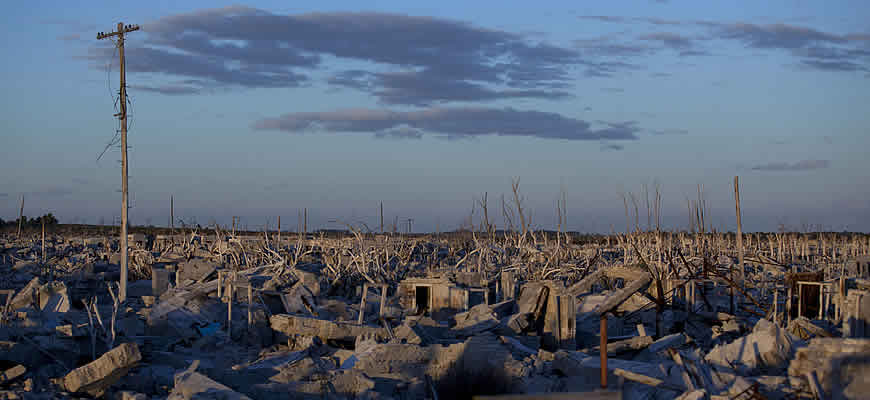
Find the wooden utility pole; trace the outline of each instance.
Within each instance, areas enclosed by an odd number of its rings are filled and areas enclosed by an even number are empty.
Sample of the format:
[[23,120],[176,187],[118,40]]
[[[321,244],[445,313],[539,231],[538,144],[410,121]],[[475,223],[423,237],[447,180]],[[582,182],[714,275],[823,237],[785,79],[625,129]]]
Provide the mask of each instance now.
[[125,63],[124,45],[125,41],[125,34],[139,30],[139,25],[125,25],[119,21],[116,31],[108,33],[100,32],[96,35],[98,40],[117,37],[116,45],[119,51],[120,87],[120,111],[116,116],[120,118],[121,128],[122,194],[121,225],[120,239],[121,245],[121,263],[119,293],[119,301],[125,301],[127,293],[128,263],[128,239],[127,235],[128,221],[128,170],[127,147],[127,125],[126,94]]
[[[742,235],[741,214],[740,207],[739,184],[739,176],[734,176],[734,187],[736,210],[737,227],[736,234],[736,242],[738,253],[738,262],[737,266],[740,273],[741,282],[743,281],[744,275],[743,260],[744,256],[744,252],[742,240]],[[733,287],[732,289],[732,314],[733,312]],[[733,283],[734,280],[733,271],[731,278]]]
[[22,193],[21,197],[21,201],[18,225],[18,229],[17,233],[16,238],[19,238],[21,232],[23,220],[24,199],[24,195]]
[[46,260],[46,256],[45,235],[45,219],[44,217],[40,217],[42,230],[42,263],[44,267]]
[[173,234],[174,232],[174,196],[170,196],[170,227],[172,231]]

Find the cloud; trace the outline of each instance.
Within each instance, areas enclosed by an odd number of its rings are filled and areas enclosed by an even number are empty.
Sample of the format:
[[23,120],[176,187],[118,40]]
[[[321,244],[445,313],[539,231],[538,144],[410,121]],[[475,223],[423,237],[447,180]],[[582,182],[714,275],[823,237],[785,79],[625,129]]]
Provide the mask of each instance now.
[[666,129],[664,130],[656,130],[650,131],[655,135],[665,136],[668,135],[688,135],[689,131],[685,129]]
[[[164,17],[142,26],[145,40],[128,42],[129,51],[128,71],[192,80],[196,84],[186,85],[147,86],[143,89],[168,94],[190,94],[216,88],[289,88],[311,84],[322,70],[331,76],[327,81],[330,85],[364,91],[377,97],[382,103],[417,105],[454,101],[482,101],[522,97],[552,99],[567,98],[568,93],[558,90],[570,86],[569,68],[579,61],[580,54],[576,50],[533,41],[526,35],[479,27],[461,21],[439,18],[380,13],[335,12],[282,15],[243,6],[232,6]],[[114,50],[107,45],[102,47],[92,47],[87,57],[101,67]],[[337,59],[358,64],[361,68],[345,71],[330,71],[326,63]]]
[[7,193],[0,193],[0,197],[7,197],[10,195]]
[[484,101],[513,98],[538,98],[554,100],[571,97],[570,93],[557,90],[523,89],[510,89],[496,90],[485,85],[471,82],[466,80],[450,79],[434,76],[431,71],[413,72],[369,73],[358,74],[358,71],[346,71],[349,72],[329,79],[332,84],[343,85],[368,92],[378,97],[383,104],[398,105],[410,105],[425,106],[436,102],[463,101]]
[[691,39],[683,35],[669,32],[657,32],[644,35],[638,38],[641,40],[654,41],[659,42],[668,47],[678,49],[686,49],[692,47],[693,43]]
[[449,139],[477,137],[489,135],[531,137],[546,139],[581,140],[636,140],[639,129],[634,122],[602,123],[601,127],[593,128],[589,122],[547,112],[518,110],[510,108],[456,107],[452,108],[429,108],[417,111],[396,111],[365,109],[353,109],[323,112],[302,112],[286,114],[276,118],[267,118],[255,122],[252,127],[257,130],[277,130],[295,133],[314,132],[337,132],[370,133],[383,138],[396,137],[417,139],[425,134],[444,135]]
[[128,85],[131,89],[158,93],[166,95],[183,95],[194,94],[202,92],[201,87],[178,84],[173,84],[171,85],[162,85],[158,86],[142,85]]
[[578,19],[589,20],[593,20],[603,22],[609,22],[622,23],[627,22],[628,18],[619,16],[611,16],[596,15],[592,16],[579,16]]
[[864,34],[850,34],[840,35],[821,31],[807,27],[780,23],[764,25],[745,23],[734,23],[728,24],[708,22],[704,24],[713,28],[718,39],[737,40],[750,48],[765,50],[784,50],[799,59],[800,65],[812,69],[839,72],[869,71],[870,51],[859,47],[864,38]]
[[[633,41],[625,39],[625,34],[601,37],[594,40],[579,40],[574,42],[578,47],[592,54],[624,59],[651,55],[663,49],[675,50],[680,57],[709,56],[711,52],[699,47],[699,43],[714,40],[738,42],[747,48],[771,51],[786,51],[798,60],[798,65],[805,68],[833,72],[870,72],[870,48],[866,47],[870,39],[870,33],[835,34],[804,26],[780,23],[770,24],[758,24],[743,22],[727,22],[688,20],[680,21],[641,17],[599,16],[581,16],[580,19],[617,24],[651,24],[659,26],[667,25],[681,28],[687,32],[651,32],[642,34]],[[594,71],[594,76],[614,76],[613,72],[601,73]]]
[[613,144],[609,143],[607,144],[602,144],[601,149],[601,151],[620,151],[624,149],[624,145],[618,144]]
[[800,171],[829,168],[830,164],[830,160],[803,160],[792,163],[784,162],[769,163],[752,167],[751,170],[764,171]]
[[726,24],[712,23],[719,29],[720,37],[733,39],[742,41],[750,47],[762,49],[794,49],[803,48],[816,43],[844,43],[848,40],[840,36],[819,31],[809,28],[784,24],[778,24],[760,25],[748,23],[738,23]]
[[419,129],[411,127],[412,126],[403,125],[377,132],[373,135],[377,138],[385,139],[422,139],[423,135],[423,131]]

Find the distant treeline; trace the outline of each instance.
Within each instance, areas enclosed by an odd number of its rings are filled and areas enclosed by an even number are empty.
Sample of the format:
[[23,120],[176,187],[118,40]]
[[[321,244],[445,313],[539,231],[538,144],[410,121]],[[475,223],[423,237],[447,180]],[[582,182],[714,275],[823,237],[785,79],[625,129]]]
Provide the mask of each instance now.
[[44,220],[45,226],[50,226],[57,225],[58,221],[52,213],[49,213],[42,216],[30,219],[26,216],[22,216],[21,218],[10,221],[5,221],[0,217],[0,227],[19,227],[19,220],[21,220],[21,226],[24,227],[34,228],[35,227],[41,227]]

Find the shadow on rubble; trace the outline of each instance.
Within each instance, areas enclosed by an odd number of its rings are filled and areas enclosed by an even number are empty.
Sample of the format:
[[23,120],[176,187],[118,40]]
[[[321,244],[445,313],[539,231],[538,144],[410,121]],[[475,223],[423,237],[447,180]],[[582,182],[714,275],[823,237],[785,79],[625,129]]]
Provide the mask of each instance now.
[[482,352],[483,359],[471,356],[467,348],[464,354],[452,363],[443,374],[434,381],[434,386],[439,399],[471,399],[476,396],[487,395],[511,394],[520,392],[520,385],[500,366],[494,365],[486,360],[486,352]]

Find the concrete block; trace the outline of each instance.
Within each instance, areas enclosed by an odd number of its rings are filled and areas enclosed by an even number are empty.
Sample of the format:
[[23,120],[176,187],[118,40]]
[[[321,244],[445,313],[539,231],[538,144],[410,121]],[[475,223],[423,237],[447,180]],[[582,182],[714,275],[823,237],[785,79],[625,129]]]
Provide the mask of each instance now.
[[72,371],[63,378],[63,384],[67,391],[85,393],[97,397],[102,395],[106,389],[126,375],[142,358],[137,345],[133,343],[124,343],[107,352],[96,360]]

